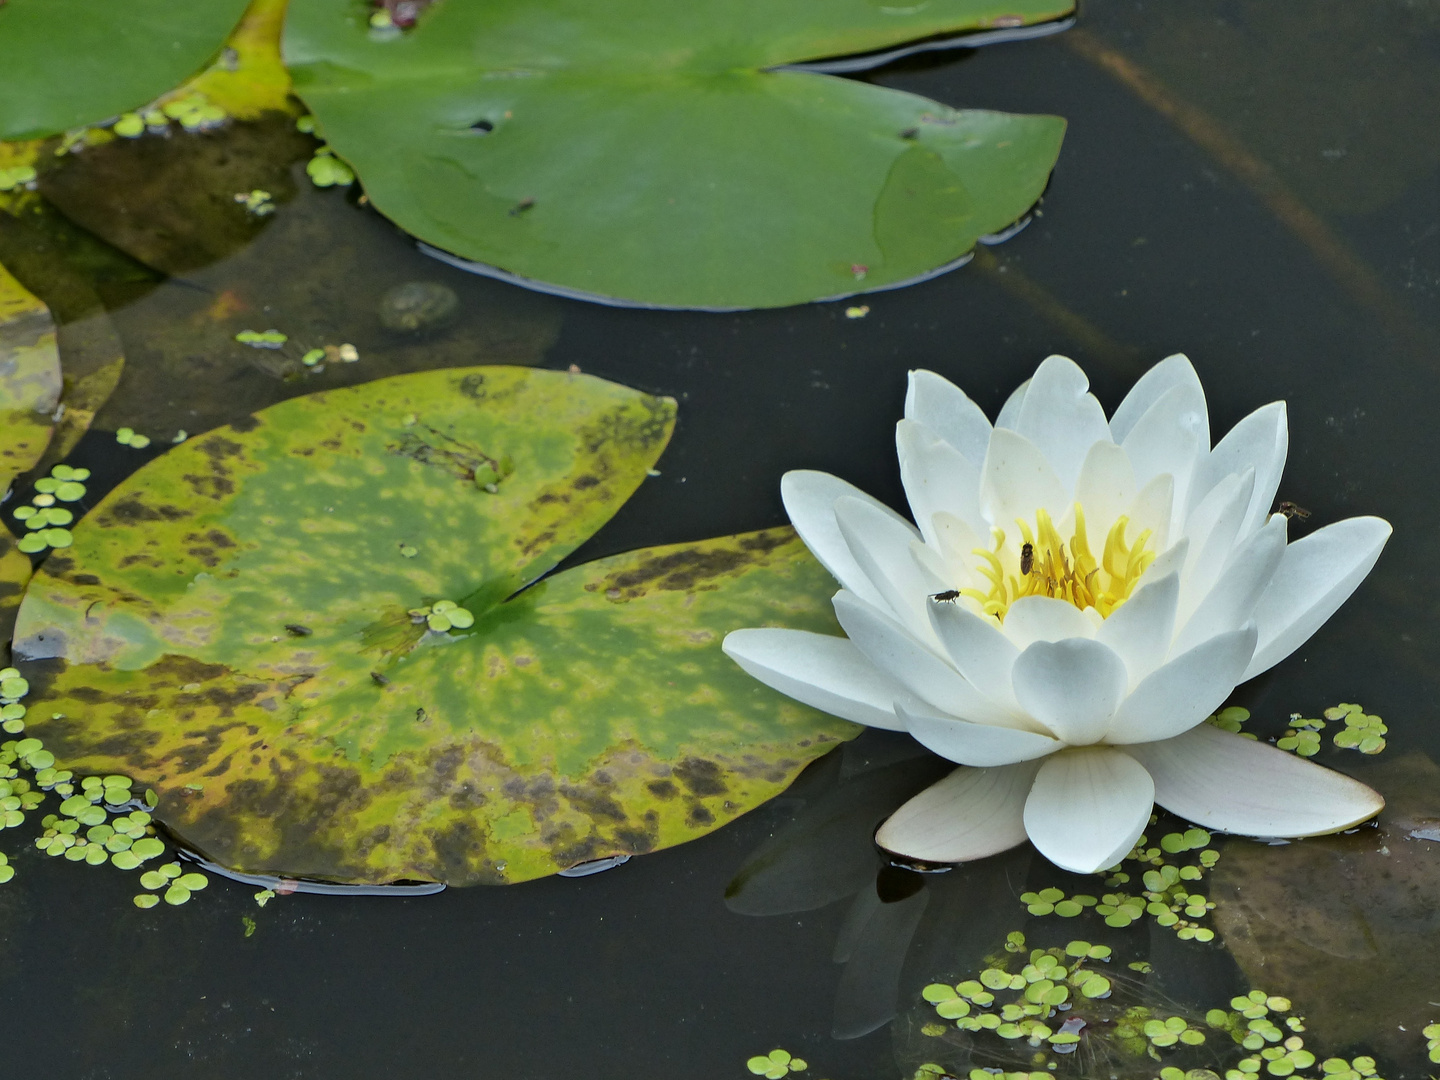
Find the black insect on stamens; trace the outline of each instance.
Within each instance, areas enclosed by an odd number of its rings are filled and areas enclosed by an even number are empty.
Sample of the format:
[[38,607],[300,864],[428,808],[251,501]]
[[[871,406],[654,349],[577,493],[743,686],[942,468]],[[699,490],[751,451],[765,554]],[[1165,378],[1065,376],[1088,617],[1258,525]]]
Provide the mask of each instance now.
[[1020,565],[1020,571],[1022,575],[1029,576],[1033,570],[1034,560],[1034,549],[1032,543],[1024,543],[1021,550]]
[[313,632],[310,628],[299,624],[286,624],[284,628],[291,635],[297,637],[302,637],[311,636]]
[[948,590],[931,595],[931,599],[940,602],[951,602],[957,599],[960,594],[957,590]]

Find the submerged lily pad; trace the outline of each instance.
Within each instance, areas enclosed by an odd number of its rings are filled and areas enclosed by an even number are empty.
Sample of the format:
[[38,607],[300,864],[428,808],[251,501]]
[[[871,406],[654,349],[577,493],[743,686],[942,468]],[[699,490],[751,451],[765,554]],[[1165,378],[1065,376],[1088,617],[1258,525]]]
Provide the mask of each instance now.
[[[234,426],[191,439],[138,471],[80,522],[72,549],[50,556],[22,606],[15,647],[31,680],[30,701],[36,735],[72,769],[125,774],[159,792],[158,818],[208,857],[240,870],[368,883],[407,879],[500,883],[542,876],[594,858],[649,851],[701,835],[777,793],[810,760],[858,729],[779,697],[745,677],[717,647],[728,628],[773,622],[832,631],[831,580],[787,529],[632,553],[573,568],[520,592],[597,529],[638,486],[670,437],[675,403],[577,374],[494,367],[421,373],[287,401]],[[474,614],[472,626],[431,631],[423,613],[443,600]],[[493,493],[474,481],[485,463],[497,477]]]
[[458,256],[559,291],[653,306],[727,308],[778,306],[903,284],[956,262],[983,236],[1018,220],[1041,194],[1058,153],[1065,122],[1055,117],[954,110],[912,94],[781,66],[987,27],[1035,24],[1070,13],[1070,0],[948,0],[894,7],[868,0],[843,0],[819,5],[792,0],[691,4],[638,0],[589,5],[560,0],[436,4],[405,33],[371,34],[363,9],[348,0],[295,0],[287,22],[283,49],[299,94],[314,111],[323,135],[359,175],[372,204],[412,234]]
[[0,7],[0,139],[36,138],[103,120],[146,103],[196,72],[218,49],[246,7],[246,0],[216,0],[178,5],[166,0],[134,0],[118,5],[106,0],[10,0]]
[[54,321],[45,305],[25,289],[4,267],[0,265],[0,496],[4,495],[16,475],[31,468],[43,455],[52,435],[52,415],[60,395],[62,383]]
[[9,644],[12,634],[16,615],[32,572],[31,559],[18,550],[15,538],[0,525],[0,662],[9,663]]

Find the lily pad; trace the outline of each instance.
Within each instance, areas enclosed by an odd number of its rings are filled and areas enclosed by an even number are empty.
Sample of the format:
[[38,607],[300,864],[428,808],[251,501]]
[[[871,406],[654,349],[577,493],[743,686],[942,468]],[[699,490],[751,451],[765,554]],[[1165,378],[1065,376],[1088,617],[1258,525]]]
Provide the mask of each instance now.
[[1070,0],[943,0],[895,8],[872,0],[839,0],[821,5],[790,0],[677,5],[665,0],[625,0],[599,5],[553,0],[436,4],[404,33],[371,34],[363,10],[349,0],[295,0],[282,47],[298,93],[314,112],[324,136],[358,174],[373,205],[409,232],[482,268],[554,291],[647,306],[726,309],[777,306],[897,286],[956,263],[982,238],[1020,219],[1043,191],[1064,135],[1063,119],[955,110],[918,96],[782,66],[988,27],[1037,24],[1070,13]]
[[0,497],[6,492],[15,476],[31,468],[44,453],[52,434],[52,415],[58,401],[62,384],[55,325],[46,306],[25,289],[4,267],[0,265]]
[[120,6],[105,0],[10,0],[0,7],[0,139],[37,138],[100,121],[147,103],[195,73],[219,48],[246,8],[246,0],[219,0],[177,5],[167,0],[132,0]]
[[15,538],[4,528],[0,526],[0,662],[9,663],[9,644],[12,634],[16,615],[32,572],[32,563],[30,558],[18,550]]
[[[596,858],[649,851],[701,835],[779,792],[807,762],[859,729],[759,688],[722,655],[718,642],[732,626],[779,623],[835,632],[828,601],[834,583],[787,529],[632,553],[574,568],[523,589],[591,535],[639,485],[670,437],[675,403],[573,373],[493,367],[428,372],[290,400],[234,426],[191,439],[143,468],[103,500],[76,529],[73,548],[50,556],[22,606],[15,648],[27,664],[32,710],[35,734],[72,769],[125,774],[158,791],[157,817],[207,857],[238,870],[373,884],[407,878],[497,884],[541,876]],[[431,631],[422,612],[447,600],[475,615],[470,628]],[[495,466],[494,494],[474,483],[485,461]]]

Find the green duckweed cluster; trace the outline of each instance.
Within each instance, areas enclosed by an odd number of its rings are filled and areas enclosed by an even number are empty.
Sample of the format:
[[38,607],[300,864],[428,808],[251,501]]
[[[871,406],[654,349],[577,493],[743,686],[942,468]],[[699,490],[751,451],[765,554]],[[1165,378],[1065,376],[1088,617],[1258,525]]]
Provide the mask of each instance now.
[[[1317,1062],[1316,1055],[1306,1048],[1302,1034],[1305,1030],[1304,1017],[1291,1014],[1291,1000],[1256,989],[1230,1000],[1230,1010],[1214,1009],[1207,1013],[1206,1022],[1214,1029],[1227,1032],[1236,1043],[1252,1053],[1225,1071],[1225,1080],[1257,1080],[1261,1077],[1294,1077],[1298,1080],[1378,1080],[1375,1059],[1364,1055],[1349,1059],[1334,1057]],[[1173,1080],[1162,1075],[1160,1080]]]
[[306,171],[315,187],[348,186],[354,182],[355,174],[347,164],[334,155],[333,150],[327,145],[322,145],[307,164]]
[[[1428,1059],[1433,1063],[1440,1063],[1440,1023],[1432,1023],[1424,1028],[1422,1033],[1427,1041],[1427,1047]],[[3,864],[0,864],[0,873],[3,873]]]
[[429,606],[410,609],[408,613],[414,623],[427,625],[428,630],[438,633],[445,633],[452,629],[465,629],[473,626],[475,620],[473,614],[453,601],[447,600],[440,600]]
[[764,1055],[759,1055],[749,1058],[746,1063],[748,1071],[752,1074],[765,1077],[769,1080],[778,1080],[790,1074],[804,1071],[809,1067],[805,1060],[793,1056],[786,1050],[777,1048]]
[[136,449],[142,449],[150,445],[151,441],[149,436],[135,432],[131,427],[120,427],[115,434],[117,443]]
[[[995,962],[972,979],[953,984],[932,983],[924,987],[920,996],[932,1005],[937,1016],[963,1032],[989,1032],[1006,1041],[1024,1040],[1032,1047],[1046,1047],[1059,1055],[1072,1052],[1080,1039],[1071,1022],[1050,1023],[1061,1012],[1070,1010],[1072,1000],[1108,999],[1112,991],[1112,981],[1092,965],[1110,962],[1111,949],[1076,939],[1062,948],[1028,950],[1028,961],[1017,971],[1010,971],[1011,962],[1005,957],[990,958]],[[1025,937],[1016,931],[1007,938],[1007,953],[1025,955]],[[936,1023],[926,1034],[940,1034],[946,1028]]]
[[178,123],[185,131],[194,132],[212,130],[224,124],[229,118],[228,112],[199,91],[191,91],[178,97],[152,105],[144,109],[123,114],[115,120],[110,129],[116,136],[129,139],[139,138],[147,133],[160,134],[167,131],[171,122]]
[[247,214],[256,217],[264,217],[275,213],[276,206],[271,193],[262,189],[253,189],[249,192],[238,192],[233,197],[234,201],[242,205]]
[[[34,736],[0,742],[0,830],[24,826],[29,813],[39,809],[50,792],[60,800],[56,811],[45,815],[41,821],[42,832],[33,841],[37,849],[52,857],[93,866],[110,865],[122,871],[134,870],[167,854],[167,846],[157,835],[150,812],[158,802],[153,791],[136,792],[131,778],[117,774],[76,778],[73,771],[59,767],[53,754]],[[162,899],[152,891],[163,887],[165,902],[179,906],[208,884],[208,878],[197,872],[186,873],[177,861],[141,875],[141,886],[153,892],[135,896],[136,907],[153,907]],[[5,734],[23,735],[27,711],[21,700],[29,693],[29,684],[15,667],[0,669],[0,714]],[[13,879],[16,873],[7,856],[0,854],[0,885]]]
[[23,188],[32,188],[37,179],[37,174],[33,166],[26,164],[0,167],[0,192],[8,192]]
[[1337,748],[1357,750],[1362,753],[1372,755],[1382,752],[1386,746],[1387,727],[1379,716],[1365,713],[1360,704],[1342,703],[1325,710],[1324,714],[1327,719],[1334,721],[1343,720],[1345,727],[1333,736],[1332,742]]
[[15,507],[11,515],[26,530],[17,543],[18,550],[30,554],[37,554],[51,548],[67,548],[73,543],[73,535],[68,527],[75,521],[73,511],[56,503],[75,503],[84,497],[87,490],[83,482],[91,476],[90,470],[57,463],[49,475],[35,481],[35,494],[29,504]]
[[[1019,899],[1031,916],[1053,915],[1073,919],[1091,908],[1112,928],[1122,928],[1150,914],[1158,925],[1173,929],[1182,940],[1213,941],[1214,931],[1198,924],[1216,905],[1195,888],[1206,872],[1217,864],[1220,853],[1208,847],[1212,836],[1203,829],[1195,828],[1163,835],[1157,846],[1149,846],[1148,836],[1142,835],[1126,859],[1106,873],[1105,886],[1112,888],[1132,883],[1133,874],[1124,868],[1128,862],[1141,865],[1142,893],[1116,891],[1097,896],[1082,893],[1068,896],[1056,887],[1022,894]],[[1191,852],[1196,853],[1193,861],[1169,861]]]
[[264,331],[242,330],[235,335],[235,341],[253,348],[268,349],[280,349],[288,340],[288,335],[274,329]]
[[1222,729],[1252,740],[1257,740],[1257,735],[1244,731],[1243,726],[1251,717],[1249,710],[1238,706],[1232,706],[1221,710],[1208,718],[1206,722]]

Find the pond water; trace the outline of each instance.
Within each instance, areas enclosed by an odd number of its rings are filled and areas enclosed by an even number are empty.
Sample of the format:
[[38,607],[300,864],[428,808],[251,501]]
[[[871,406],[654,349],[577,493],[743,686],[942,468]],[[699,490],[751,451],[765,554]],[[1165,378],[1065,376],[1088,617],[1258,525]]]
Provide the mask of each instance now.
[[[1440,518],[1433,477],[1440,380],[1440,7],[1431,0],[1192,0],[1185,4],[1095,0],[1072,31],[1048,39],[901,61],[864,77],[953,105],[1063,114],[1071,124],[1050,188],[1032,225],[961,270],[911,288],[864,297],[865,317],[847,318],[845,302],[728,315],[621,310],[539,295],[442,266],[345,191],[313,189],[303,175],[310,144],[281,123],[86,152],[47,192],[53,208],[19,222],[0,213],[0,259],[52,307],[77,355],[101,360],[114,332],[127,360],[122,382],[69,462],[91,468],[96,497],[164,447],[174,431],[202,432],[293,394],[434,367],[503,362],[582,371],[679,399],[680,424],[655,476],[570,560],[784,524],[777,480],[789,468],[825,469],[903,507],[892,442],[908,368],[929,367],[960,383],[990,414],[1047,353],[1081,361],[1108,410],[1149,363],[1178,350],[1191,356],[1206,386],[1215,431],[1274,398],[1288,400],[1292,450],[1279,496],[1311,511],[1290,535],[1357,513],[1381,514],[1396,527],[1379,567],[1339,615],[1288,661],[1235,694],[1263,737],[1339,702],[1357,702],[1389,724],[1389,748],[1374,758],[1327,747],[1317,759],[1368,780],[1391,798],[1381,831],[1275,848],[1231,840],[1210,882],[1221,939],[1203,946],[1160,928],[1030,916],[1018,895],[1029,890],[1099,891],[1019,851],[940,876],[883,868],[869,840],[875,823],[944,768],[905,738],[871,732],[812,767],[790,792],[707,837],[592,876],[411,897],[281,896],[258,908],[253,887],[220,879],[188,906],[136,911],[133,879],[45,857],[12,831],[0,835],[20,876],[0,889],[0,1074],[83,1078],[586,1077],[743,1078],[748,1058],[783,1046],[818,1080],[908,1079],[924,1061],[961,1062],[954,1042],[925,1034],[924,984],[965,978],[1015,930],[1046,946],[1085,936],[1155,970],[1138,996],[1202,1015],[1252,984],[1291,995],[1317,1053],[1374,1054],[1389,1080],[1433,1074],[1419,1028],[1440,1019],[1440,842],[1421,838],[1440,810],[1440,731],[1430,715],[1440,690],[1440,607],[1428,571],[1440,563]],[[356,343],[362,361],[287,382],[285,363],[229,340],[256,319]],[[444,283],[460,297],[456,315],[422,339],[385,330],[378,313],[386,292],[408,282]],[[279,210],[248,233],[217,235],[205,199],[255,186],[275,192]],[[124,425],[158,436],[149,451],[120,451],[112,433]]]

